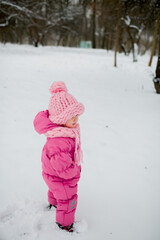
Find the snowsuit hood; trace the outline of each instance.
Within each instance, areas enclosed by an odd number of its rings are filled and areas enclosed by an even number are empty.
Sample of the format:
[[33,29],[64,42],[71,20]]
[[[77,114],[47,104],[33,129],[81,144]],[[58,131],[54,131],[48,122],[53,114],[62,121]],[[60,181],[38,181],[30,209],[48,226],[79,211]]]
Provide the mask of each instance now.
[[38,134],[43,134],[59,126],[60,125],[54,124],[54,123],[50,121],[49,116],[49,111],[47,110],[43,111],[42,111],[37,114],[33,122],[34,126],[34,128]]

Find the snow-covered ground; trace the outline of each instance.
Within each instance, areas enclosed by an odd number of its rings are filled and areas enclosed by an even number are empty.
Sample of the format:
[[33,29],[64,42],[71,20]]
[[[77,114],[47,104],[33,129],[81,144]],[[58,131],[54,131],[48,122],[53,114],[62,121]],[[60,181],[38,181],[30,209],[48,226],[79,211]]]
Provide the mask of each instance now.
[[[1,148],[0,153],[0,240],[68,240],[72,239],[89,240],[160,240],[160,153],[160,96],[155,93],[152,81],[156,66],[156,58],[154,58],[152,68],[148,68],[149,55],[140,57],[137,63],[132,63],[132,56],[126,57],[122,54],[118,56],[118,68],[113,68],[113,53],[102,50],[87,50],[68,48],[21,46],[8,44],[0,46],[0,144]],[[55,223],[55,210],[47,211],[47,188],[41,176],[41,151],[46,138],[37,134],[33,127],[33,120],[38,111],[47,109],[50,95],[48,90],[52,81],[64,81],[72,95],[85,104],[85,113],[79,120],[81,126],[82,144],[84,155],[83,171],[79,185],[79,201],[76,216],[76,221],[83,221],[78,225],[87,229],[79,234],[69,234],[58,229]]]

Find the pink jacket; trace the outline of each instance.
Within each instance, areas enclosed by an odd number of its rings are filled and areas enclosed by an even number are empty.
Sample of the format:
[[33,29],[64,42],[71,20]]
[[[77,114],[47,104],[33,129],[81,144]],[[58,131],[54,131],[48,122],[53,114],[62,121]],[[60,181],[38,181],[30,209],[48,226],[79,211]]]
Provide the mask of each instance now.
[[[43,173],[44,173],[53,177],[57,182],[58,178],[61,181],[71,181],[78,182],[80,175],[81,167],[76,164],[75,165],[74,159],[75,141],[73,138],[65,137],[57,137],[55,138],[47,138],[47,140],[43,148],[41,161],[42,159],[42,165]],[[34,127],[36,131],[40,134],[43,134],[50,130],[54,128],[59,127],[59,125],[53,124],[49,119],[49,113],[47,109],[46,111],[42,111],[37,114],[34,120]]]

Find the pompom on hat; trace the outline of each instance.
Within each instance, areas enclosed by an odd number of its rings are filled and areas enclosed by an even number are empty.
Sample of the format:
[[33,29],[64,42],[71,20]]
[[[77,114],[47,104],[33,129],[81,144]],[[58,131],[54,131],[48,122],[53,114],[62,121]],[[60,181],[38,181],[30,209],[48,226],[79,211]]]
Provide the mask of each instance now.
[[83,104],[78,102],[72,95],[68,93],[68,91],[64,82],[60,81],[58,82],[53,82],[53,83],[50,88],[50,92],[52,96],[51,95],[49,106],[49,119],[54,123],[58,124],[62,124],[62,125],[66,123],[66,121],[77,115],[79,116],[79,115],[83,114],[84,110],[84,106]]

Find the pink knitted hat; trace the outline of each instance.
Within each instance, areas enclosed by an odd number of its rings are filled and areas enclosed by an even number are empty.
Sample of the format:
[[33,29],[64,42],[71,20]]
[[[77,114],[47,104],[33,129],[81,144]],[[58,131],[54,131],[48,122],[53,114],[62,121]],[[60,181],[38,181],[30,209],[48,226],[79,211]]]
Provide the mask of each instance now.
[[68,91],[64,82],[58,81],[60,82],[53,82],[53,83],[50,88],[50,92],[52,96],[51,95],[49,106],[49,118],[53,123],[60,124],[65,124],[67,120],[68,120],[77,115],[81,115],[84,111],[84,107],[83,104],[78,102],[72,95],[68,93]]

